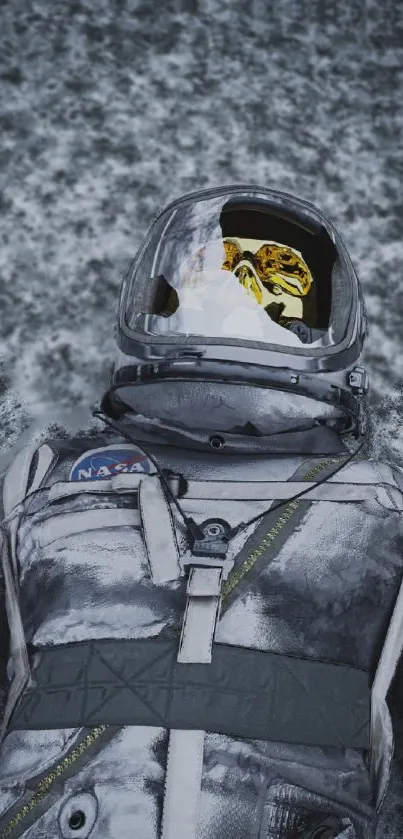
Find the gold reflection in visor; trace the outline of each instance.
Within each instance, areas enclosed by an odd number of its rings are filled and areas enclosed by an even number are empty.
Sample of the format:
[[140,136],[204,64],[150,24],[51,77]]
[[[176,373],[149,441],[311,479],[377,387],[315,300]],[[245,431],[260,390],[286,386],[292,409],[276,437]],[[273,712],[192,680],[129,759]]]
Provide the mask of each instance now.
[[[223,242],[226,258],[221,268],[235,273],[243,287],[254,294],[259,303],[262,303],[262,290],[259,282],[273,286],[277,285],[287,293],[297,297],[304,297],[309,292],[313,281],[311,272],[300,254],[289,246],[273,242],[263,243],[254,251],[240,247],[238,242],[226,238]],[[250,240],[244,243],[250,245],[260,243]]]
[[182,274],[182,288],[195,288],[202,282],[202,278],[214,273],[218,268],[233,273],[243,288],[263,307],[273,320],[303,319],[304,302],[313,284],[313,277],[301,253],[290,246],[276,242],[236,237],[214,240],[199,248],[184,264],[184,270]]

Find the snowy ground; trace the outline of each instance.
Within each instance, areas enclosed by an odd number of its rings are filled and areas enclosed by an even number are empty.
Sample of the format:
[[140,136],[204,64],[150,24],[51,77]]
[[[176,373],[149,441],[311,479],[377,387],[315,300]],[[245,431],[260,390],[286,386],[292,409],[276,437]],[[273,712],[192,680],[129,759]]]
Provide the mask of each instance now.
[[[166,202],[187,191],[220,183],[252,182],[292,191],[321,205],[344,234],[362,281],[372,326],[364,358],[372,379],[373,443],[377,455],[403,464],[403,284],[402,280],[403,68],[403,3],[399,0],[342,0],[338,3],[310,0],[166,0],[160,5],[150,0],[62,0],[1,0],[0,11],[0,453],[7,454],[33,420],[42,423],[74,406],[84,410],[98,402],[114,352],[113,327],[121,272],[134,253],[149,222]],[[403,838],[403,758],[396,766],[378,835],[384,839]]]

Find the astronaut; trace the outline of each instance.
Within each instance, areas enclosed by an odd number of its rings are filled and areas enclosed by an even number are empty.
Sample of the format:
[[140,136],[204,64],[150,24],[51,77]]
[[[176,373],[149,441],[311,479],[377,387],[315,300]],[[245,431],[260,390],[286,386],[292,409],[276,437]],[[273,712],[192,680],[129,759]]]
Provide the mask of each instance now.
[[110,383],[96,416],[105,426],[73,439],[50,439],[24,448],[10,465],[3,486],[2,558],[9,629],[8,686],[0,755],[0,839],[59,837],[126,839],[372,839],[390,773],[393,739],[387,696],[401,652],[403,635],[402,476],[397,468],[362,457],[368,376],[359,362],[367,324],[360,286],[344,244],[331,223],[313,205],[284,193],[254,186],[231,186],[197,192],[174,201],[154,222],[123,281],[118,316],[118,353]]

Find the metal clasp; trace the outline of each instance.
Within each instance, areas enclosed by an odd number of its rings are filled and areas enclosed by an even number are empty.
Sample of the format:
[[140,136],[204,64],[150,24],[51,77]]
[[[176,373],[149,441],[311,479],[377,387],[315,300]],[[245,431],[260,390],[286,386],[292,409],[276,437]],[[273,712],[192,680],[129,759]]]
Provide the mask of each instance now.
[[369,377],[366,371],[363,367],[357,366],[350,372],[348,380],[349,385],[354,394],[361,395],[368,393],[369,388]]

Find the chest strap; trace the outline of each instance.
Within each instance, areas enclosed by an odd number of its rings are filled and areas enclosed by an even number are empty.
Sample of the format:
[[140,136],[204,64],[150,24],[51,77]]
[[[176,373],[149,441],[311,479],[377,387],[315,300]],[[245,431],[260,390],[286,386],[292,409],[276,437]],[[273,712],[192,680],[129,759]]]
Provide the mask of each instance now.
[[[387,491],[397,493],[397,487],[387,483],[352,483],[337,481],[330,481],[318,486],[315,482],[293,480],[285,481],[268,481],[188,480],[172,475],[168,480],[171,490],[177,498],[185,500],[226,500],[230,501],[261,500],[287,500],[302,491],[309,489],[305,496],[307,500],[317,501],[350,502],[359,502],[370,499],[384,500]],[[99,481],[56,482],[49,491],[49,500],[51,501],[82,493],[101,494],[114,492],[121,493],[139,491],[140,485],[145,486],[152,483],[158,477],[154,475],[147,475],[133,474],[119,474],[110,479]]]
[[371,689],[368,672],[347,665],[304,659],[218,643],[213,644],[211,664],[181,664],[177,662],[178,640],[132,639],[128,640],[96,640],[37,650],[31,658],[34,683],[26,689],[10,721],[10,729],[52,729],[96,726],[100,724],[146,726],[216,732],[233,737],[280,741],[297,744],[365,749],[369,747]]

